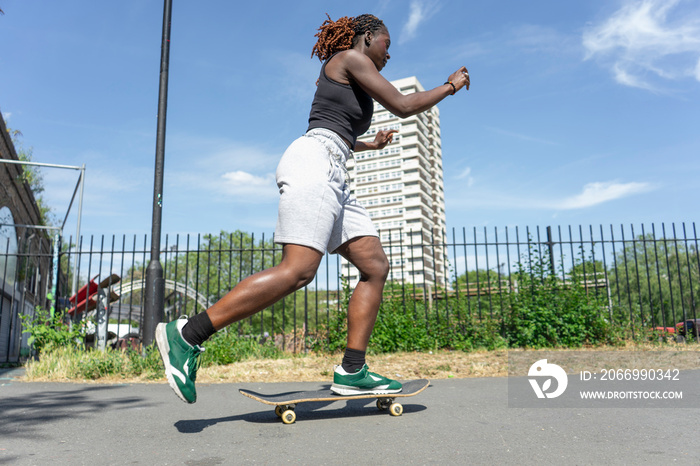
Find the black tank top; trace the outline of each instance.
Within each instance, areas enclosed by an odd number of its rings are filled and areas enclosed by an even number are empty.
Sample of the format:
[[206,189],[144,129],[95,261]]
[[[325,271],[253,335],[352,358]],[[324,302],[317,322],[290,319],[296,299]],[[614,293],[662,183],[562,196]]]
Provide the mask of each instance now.
[[322,128],[332,130],[350,142],[354,148],[357,137],[366,132],[370,125],[373,112],[373,100],[362,88],[353,81],[349,84],[342,84],[332,80],[326,75],[325,70],[326,64],[336,55],[334,54],[322,66],[315,95],[312,104],[309,119],[309,129]]

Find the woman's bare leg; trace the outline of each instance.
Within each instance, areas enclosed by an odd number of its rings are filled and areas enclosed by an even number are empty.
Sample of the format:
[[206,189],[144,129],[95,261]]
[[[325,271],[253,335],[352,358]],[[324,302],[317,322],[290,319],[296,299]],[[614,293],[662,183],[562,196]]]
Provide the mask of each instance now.
[[360,271],[360,279],[350,299],[348,307],[348,330],[347,347],[361,351],[366,351],[368,344],[377,316],[382,297],[384,286],[389,270],[389,264],[379,239],[373,236],[355,238],[341,246],[338,251],[342,256],[353,264]]
[[206,311],[215,330],[219,330],[229,325],[252,315],[270,306],[284,297],[310,283],[313,279],[323,256],[321,252],[309,247],[290,244],[283,246],[283,255],[280,264],[245,278],[228,293]]

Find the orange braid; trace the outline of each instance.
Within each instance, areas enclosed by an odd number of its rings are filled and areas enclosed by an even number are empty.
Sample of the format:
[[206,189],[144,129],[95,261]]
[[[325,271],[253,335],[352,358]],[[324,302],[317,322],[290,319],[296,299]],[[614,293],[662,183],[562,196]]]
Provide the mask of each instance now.
[[328,59],[336,52],[352,48],[353,38],[355,35],[354,27],[355,23],[354,19],[346,16],[333,22],[330,17],[326,12],[327,18],[318,30],[319,32],[314,36],[318,38],[317,43],[313,47],[311,56],[317,55],[321,61]]

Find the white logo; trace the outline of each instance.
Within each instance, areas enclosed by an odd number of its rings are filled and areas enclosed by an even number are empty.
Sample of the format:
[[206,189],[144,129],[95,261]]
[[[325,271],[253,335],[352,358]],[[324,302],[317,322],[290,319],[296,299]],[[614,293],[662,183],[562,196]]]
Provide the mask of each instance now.
[[[538,398],[555,398],[559,396],[566,390],[568,383],[568,377],[565,371],[559,366],[555,364],[549,364],[545,358],[534,363],[529,369],[528,376],[546,378],[541,387],[536,379],[528,379]],[[557,381],[556,391],[548,392],[551,387],[552,378]]]

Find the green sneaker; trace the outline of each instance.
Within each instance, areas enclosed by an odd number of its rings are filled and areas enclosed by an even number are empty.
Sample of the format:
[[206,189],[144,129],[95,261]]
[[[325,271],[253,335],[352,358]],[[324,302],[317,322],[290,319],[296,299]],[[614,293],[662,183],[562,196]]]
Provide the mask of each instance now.
[[187,322],[187,318],[185,316],[169,323],[158,323],[156,330],[156,342],[165,366],[165,373],[169,384],[179,398],[188,403],[194,403],[196,399],[195,383],[197,370],[199,365],[199,356],[205,349],[199,346],[192,346],[182,338],[181,329]]
[[350,395],[373,394],[390,394],[402,392],[402,385],[398,382],[368,371],[368,366],[365,364],[361,370],[353,374],[349,374],[340,366],[336,366],[334,372],[334,382],[331,387],[331,391],[339,395],[349,396]]

